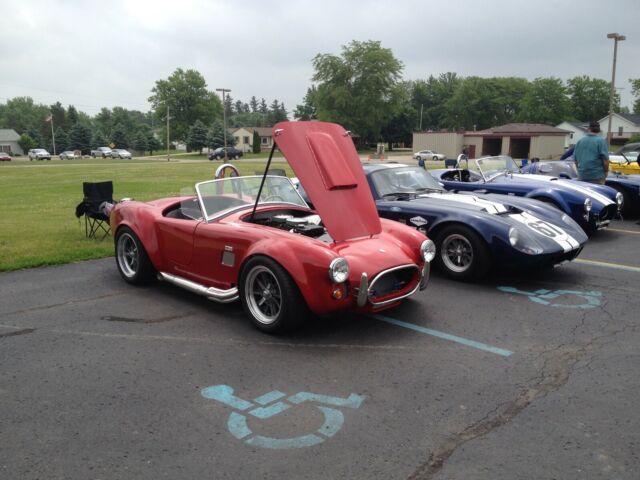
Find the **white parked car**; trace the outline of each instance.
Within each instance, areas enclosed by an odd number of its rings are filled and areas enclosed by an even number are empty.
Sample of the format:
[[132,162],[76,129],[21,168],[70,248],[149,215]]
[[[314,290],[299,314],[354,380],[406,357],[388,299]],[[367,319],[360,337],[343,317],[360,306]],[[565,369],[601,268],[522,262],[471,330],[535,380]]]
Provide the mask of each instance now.
[[425,161],[430,160],[443,161],[447,159],[447,156],[444,154],[440,154],[432,150],[424,150],[414,153],[413,159]]
[[38,148],[34,149],[32,149],[28,151],[28,156],[30,160],[51,160],[51,156],[49,152],[44,149]]
[[73,159],[78,158],[75,154],[75,152],[73,151],[63,151],[63,152],[59,154],[60,159]]
[[114,158],[126,159],[130,159],[132,158],[132,154],[128,151],[124,149],[112,149],[111,152],[111,157]]

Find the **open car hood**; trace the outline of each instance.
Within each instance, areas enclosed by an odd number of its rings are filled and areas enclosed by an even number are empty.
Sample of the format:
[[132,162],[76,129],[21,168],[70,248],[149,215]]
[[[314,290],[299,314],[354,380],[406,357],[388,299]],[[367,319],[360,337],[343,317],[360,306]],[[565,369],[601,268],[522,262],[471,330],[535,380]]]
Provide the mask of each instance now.
[[343,127],[336,123],[314,122],[280,122],[273,127],[273,138],[295,173],[321,218],[331,237],[336,241],[343,241],[349,239],[374,235],[381,232],[381,223],[357,153],[349,134]]

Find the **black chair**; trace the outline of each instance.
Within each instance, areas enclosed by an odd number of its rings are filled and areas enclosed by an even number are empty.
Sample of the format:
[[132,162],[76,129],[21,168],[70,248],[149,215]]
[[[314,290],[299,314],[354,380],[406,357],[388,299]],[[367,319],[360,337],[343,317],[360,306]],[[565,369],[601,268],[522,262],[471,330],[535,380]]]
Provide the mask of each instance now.
[[106,207],[111,207],[115,203],[113,199],[113,181],[106,181],[94,183],[83,182],[83,189],[84,197],[82,202],[77,205],[75,215],[79,218],[84,215],[85,223],[85,234],[87,238],[103,239],[110,234],[109,218]]

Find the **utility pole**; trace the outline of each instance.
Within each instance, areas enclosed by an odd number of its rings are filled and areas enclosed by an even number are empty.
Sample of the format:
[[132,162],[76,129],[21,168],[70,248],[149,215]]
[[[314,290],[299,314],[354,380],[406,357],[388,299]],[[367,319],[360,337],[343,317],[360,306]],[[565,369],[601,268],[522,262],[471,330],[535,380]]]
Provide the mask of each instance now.
[[167,160],[169,163],[170,159],[170,129],[169,131],[170,125],[170,108],[167,104],[167,115],[166,119],[167,123],[167,151]]
[[53,150],[53,154],[56,155],[55,134],[54,136],[53,114],[50,114],[50,120],[52,136]]
[[232,90],[224,88],[219,88],[215,90],[222,92],[223,110],[223,126],[224,148],[224,163],[227,163],[228,158],[227,153],[227,130],[226,113],[225,94]]
[[615,89],[615,77],[616,67],[617,49],[617,45],[619,41],[624,41],[626,37],[617,33],[609,33],[606,38],[610,38],[614,39],[614,50],[613,59],[612,76],[610,97],[609,106],[609,113],[607,135],[607,141],[610,147],[612,138],[611,126],[612,126],[613,105]]

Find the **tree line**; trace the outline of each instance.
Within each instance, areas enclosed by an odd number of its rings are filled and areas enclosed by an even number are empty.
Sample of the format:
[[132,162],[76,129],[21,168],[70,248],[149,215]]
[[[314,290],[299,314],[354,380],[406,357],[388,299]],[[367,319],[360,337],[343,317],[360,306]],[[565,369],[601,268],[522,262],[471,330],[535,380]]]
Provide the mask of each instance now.
[[[582,75],[565,80],[554,77],[527,79],[519,77],[462,77],[450,72],[415,80],[402,79],[403,63],[377,41],[354,41],[342,47],[341,54],[317,54],[312,61],[314,72],[302,103],[296,106],[291,115],[298,120],[321,120],[339,123],[356,135],[362,144],[381,141],[410,144],[414,130],[480,130],[502,124],[516,122],[554,125],[566,121],[588,121],[606,116],[609,110],[610,82]],[[167,79],[156,80],[148,99],[152,111],[142,112],[121,107],[103,108],[93,118],[71,105],[66,109],[58,102],[52,105],[35,104],[30,97],[17,97],[0,104],[0,128],[13,128],[21,135],[20,144],[23,149],[42,147],[52,150],[51,120],[55,128],[56,150],[77,149],[87,152],[91,148],[112,144],[118,147],[152,152],[166,146],[168,116],[171,142],[184,142],[190,150],[222,146],[224,134],[223,117],[229,127],[267,127],[289,118],[284,103],[276,99],[270,103],[253,95],[248,103],[225,94],[224,105],[217,94],[209,89],[203,76],[197,70],[177,68]],[[630,79],[635,112],[640,112],[640,79]],[[626,107],[621,108],[619,94],[614,94],[614,112],[629,112]],[[227,134],[227,144],[233,144],[233,137]]]

